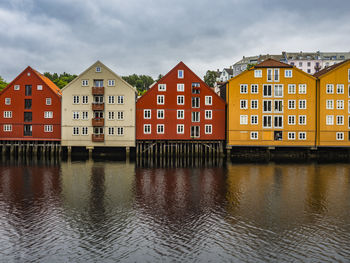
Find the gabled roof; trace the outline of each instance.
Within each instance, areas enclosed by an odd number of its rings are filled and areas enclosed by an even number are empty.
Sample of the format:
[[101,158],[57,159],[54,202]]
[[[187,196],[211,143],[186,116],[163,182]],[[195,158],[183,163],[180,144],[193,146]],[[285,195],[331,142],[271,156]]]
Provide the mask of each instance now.
[[254,66],[256,68],[293,68],[293,66],[276,60],[270,58]]
[[350,61],[350,59],[343,61],[334,65],[327,67],[323,69],[318,72],[316,72],[313,76],[317,78],[318,78],[331,71],[334,70],[344,64]]
[[64,87],[62,88],[62,92],[63,91],[68,87],[74,83],[83,75],[92,68],[99,64],[105,68],[111,73],[114,75],[123,82],[131,89],[136,93],[138,93],[137,92],[136,88],[132,86],[117,74],[104,64],[100,61],[98,60],[94,63],[84,71],[81,73],[73,80]]
[[7,85],[5,89],[2,90],[1,94],[3,93],[11,86],[23,75],[25,71],[29,70],[31,71],[46,84],[51,91],[55,94],[59,96],[63,95],[62,94],[60,89],[49,79],[39,72],[29,66],[21,72],[18,76]]
[[229,75],[233,75],[233,69],[231,68],[224,68],[224,72],[225,70]]

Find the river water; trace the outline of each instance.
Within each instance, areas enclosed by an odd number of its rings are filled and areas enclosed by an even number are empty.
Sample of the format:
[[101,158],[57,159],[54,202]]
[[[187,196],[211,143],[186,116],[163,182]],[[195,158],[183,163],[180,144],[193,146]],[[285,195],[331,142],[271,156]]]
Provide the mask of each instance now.
[[234,164],[229,161],[217,164],[176,167],[171,168],[141,167],[132,162],[104,161],[51,161],[37,162],[3,161],[0,167],[0,262],[291,262],[350,262],[350,164],[319,164],[315,163],[299,164],[254,163]]

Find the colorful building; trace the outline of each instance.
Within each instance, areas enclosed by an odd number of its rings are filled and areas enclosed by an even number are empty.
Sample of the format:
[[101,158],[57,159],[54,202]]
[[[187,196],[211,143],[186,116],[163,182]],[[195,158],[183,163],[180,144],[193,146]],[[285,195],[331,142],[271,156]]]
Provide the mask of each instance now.
[[136,108],[136,119],[137,123],[136,132],[136,140],[154,140],[201,141],[225,141],[225,101],[221,98],[182,62],[180,62],[154,85],[137,101]]
[[345,61],[324,69],[313,75],[318,78],[317,80],[317,87],[319,92],[318,117],[318,146],[350,146],[350,66],[350,60]]
[[98,60],[75,79],[62,89],[62,120],[62,146],[73,147],[78,146],[90,149],[97,147],[131,147],[135,147],[135,111],[136,89],[130,85],[110,69]]
[[227,146],[296,146],[313,147],[316,143],[316,81],[314,77],[290,65],[272,59],[268,59],[254,67],[229,80],[226,91],[227,109]]
[[1,104],[0,105],[1,112],[0,117],[0,137],[2,141],[38,141],[43,142],[50,141],[52,142],[61,140],[61,91],[53,82],[43,75],[30,67],[28,67],[20,74],[1,92],[0,97]]

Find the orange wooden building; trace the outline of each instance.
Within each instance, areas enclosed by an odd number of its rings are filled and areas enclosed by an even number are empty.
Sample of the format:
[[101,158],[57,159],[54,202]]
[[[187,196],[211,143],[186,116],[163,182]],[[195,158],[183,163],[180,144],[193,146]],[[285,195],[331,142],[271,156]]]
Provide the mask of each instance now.
[[50,80],[46,77],[30,67],[27,67],[24,71],[17,76],[0,94],[0,140],[5,141],[61,141],[61,93],[59,88]]
[[165,140],[188,141],[225,141],[225,101],[221,98],[182,62],[180,62],[171,70],[148,90],[136,103],[136,140]]

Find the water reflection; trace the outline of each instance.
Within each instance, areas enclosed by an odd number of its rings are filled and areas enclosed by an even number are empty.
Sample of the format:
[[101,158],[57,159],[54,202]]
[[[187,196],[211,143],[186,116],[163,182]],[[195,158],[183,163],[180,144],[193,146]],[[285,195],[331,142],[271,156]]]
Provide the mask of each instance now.
[[61,161],[36,162],[12,160],[3,162],[0,168],[0,241],[1,261],[38,262],[153,262],[176,261],[182,262],[195,261],[247,261],[251,262],[290,261],[346,261],[350,256],[350,177],[350,164],[236,164],[228,163],[217,165],[207,163],[204,167],[187,167],[183,161],[176,161],[171,167],[110,161],[100,162],[90,160],[69,162]]

